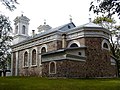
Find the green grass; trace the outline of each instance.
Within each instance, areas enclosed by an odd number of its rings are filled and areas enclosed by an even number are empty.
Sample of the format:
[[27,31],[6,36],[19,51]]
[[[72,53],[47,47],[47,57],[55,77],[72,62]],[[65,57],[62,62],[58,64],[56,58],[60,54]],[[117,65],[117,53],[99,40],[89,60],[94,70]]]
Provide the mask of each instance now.
[[52,79],[48,78],[32,77],[0,77],[0,90],[120,90],[120,79]]

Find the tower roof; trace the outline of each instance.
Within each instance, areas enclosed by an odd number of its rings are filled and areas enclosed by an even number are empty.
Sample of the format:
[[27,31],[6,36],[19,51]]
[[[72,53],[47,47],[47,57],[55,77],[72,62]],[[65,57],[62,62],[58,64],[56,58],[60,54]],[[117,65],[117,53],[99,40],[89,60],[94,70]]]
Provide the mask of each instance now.
[[41,32],[43,30],[48,30],[52,28],[51,26],[47,25],[40,25],[38,28],[38,32]]
[[45,30],[45,31],[51,29],[52,27],[46,24],[46,20],[44,20],[44,25],[40,25],[38,28],[38,32],[41,32]]
[[17,16],[14,20],[15,24],[21,21],[29,22],[31,20],[25,16],[23,16],[23,13],[21,16]]

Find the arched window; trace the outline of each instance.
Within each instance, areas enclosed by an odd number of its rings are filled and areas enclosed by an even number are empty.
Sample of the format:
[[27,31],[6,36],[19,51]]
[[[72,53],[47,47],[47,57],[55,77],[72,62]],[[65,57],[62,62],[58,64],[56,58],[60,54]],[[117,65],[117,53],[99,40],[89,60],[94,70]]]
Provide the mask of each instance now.
[[77,47],[79,46],[75,43],[74,43],[69,46],[71,47]]
[[37,50],[33,49],[32,54],[32,65],[36,65],[36,51]]
[[70,47],[80,47],[81,46],[79,41],[78,40],[74,40],[69,42],[67,47],[69,48]]
[[108,45],[109,44],[105,43],[104,42],[103,47],[108,49]]
[[25,34],[25,30],[26,28],[23,24],[22,29],[22,34]]
[[44,46],[43,48],[42,46],[41,53],[45,53],[46,52],[46,48]]
[[104,39],[102,42],[102,48],[108,50],[110,50],[110,46],[108,41]]
[[28,53],[27,50],[24,54],[24,66],[28,66]]
[[18,34],[18,26],[16,26],[15,29],[15,34]]
[[52,74],[56,74],[56,62],[50,62],[49,65],[49,73]]

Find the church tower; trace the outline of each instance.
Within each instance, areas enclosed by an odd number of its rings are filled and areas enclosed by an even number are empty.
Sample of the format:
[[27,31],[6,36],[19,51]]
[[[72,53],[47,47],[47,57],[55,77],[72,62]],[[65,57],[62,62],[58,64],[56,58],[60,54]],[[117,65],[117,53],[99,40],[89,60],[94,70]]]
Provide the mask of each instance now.
[[16,44],[22,41],[27,39],[29,37],[28,33],[29,23],[30,19],[25,16],[23,16],[23,13],[21,16],[17,17],[14,19],[14,23],[15,27],[14,32],[13,44]]

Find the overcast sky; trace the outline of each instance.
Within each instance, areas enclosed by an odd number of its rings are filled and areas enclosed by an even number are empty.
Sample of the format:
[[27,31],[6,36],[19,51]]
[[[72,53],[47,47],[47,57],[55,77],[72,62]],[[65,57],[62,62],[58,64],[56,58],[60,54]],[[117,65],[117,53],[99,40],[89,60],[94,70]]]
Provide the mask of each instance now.
[[89,22],[89,13],[90,15],[89,9],[91,0],[19,0],[17,1],[21,4],[17,5],[17,9],[15,11],[11,12],[5,9],[5,7],[0,5],[0,8],[4,8],[0,10],[3,12],[1,13],[3,13],[10,17],[10,19],[13,23],[13,19],[17,16],[20,16],[22,11],[23,13],[24,11],[23,15],[27,16],[30,20],[30,22],[29,31],[33,30],[31,29],[37,30],[37,27],[42,24],[44,23],[44,19],[46,19],[46,23],[50,25],[50,26],[54,28],[55,27],[65,24],[70,22],[69,17],[70,19],[69,15],[71,15],[74,23],[75,23],[76,26],[84,24]]

